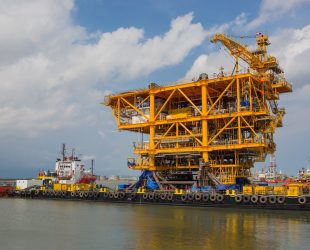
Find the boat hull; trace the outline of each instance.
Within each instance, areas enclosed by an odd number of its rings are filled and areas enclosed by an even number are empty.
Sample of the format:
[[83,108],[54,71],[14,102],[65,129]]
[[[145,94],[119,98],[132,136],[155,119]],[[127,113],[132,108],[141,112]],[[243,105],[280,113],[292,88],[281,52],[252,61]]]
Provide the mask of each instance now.
[[88,197],[72,196],[70,192],[64,192],[61,194],[53,194],[45,195],[41,191],[36,193],[32,192],[13,192],[9,194],[9,197],[15,198],[34,199],[55,200],[59,200],[68,201],[66,200],[97,202],[116,203],[139,204],[165,205],[176,206],[201,207],[209,207],[230,208],[253,209],[287,210],[306,211],[310,211],[310,196],[306,197],[306,203],[302,204],[298,201],[298,197],[286,197],[284,202],[280,204],[276,202],[274,203],[267,202],[263,204],[259,202],[254,203],[250,201],[244,202],[245,201],[237,202],[234,196],[223,195],[223,201],[211,201],[210,199],[207,201],[192,199],[194,200],[184,200],[181,194],[174,194],[171,200],[159,198],[158,199],[152,198],[154,199],[145,198],[143,194],[135,193],[136,194],[129,193],[125,193],[124,197],[119,197],[115,198],[114,195],[109,195],[102,193],[97,193],[96,196]]

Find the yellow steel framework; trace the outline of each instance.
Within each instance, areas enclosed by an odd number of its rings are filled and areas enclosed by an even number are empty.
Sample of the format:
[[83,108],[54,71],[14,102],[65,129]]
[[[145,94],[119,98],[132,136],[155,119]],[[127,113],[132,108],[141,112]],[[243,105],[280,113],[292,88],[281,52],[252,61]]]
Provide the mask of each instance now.
[[[147,135],[145,140],[134,143],[134,152],[139,158],[128,158],[128,167],[139,170],[151,170],[157,173],[170,173],[184,171],[196,173],[207,167],[208,177],[216,179],[220,183],[236,183],[236,178],[250,176],[250,170],[256,161],[264,161],[267,153],[273,153],[276,146],[272,137],[276,128],[282,126],[282,118],[285,113],[284,109],[278,108],[277,101],[281,93],[292,92],[292,87],[285,79],[276,59],[267,55],[266,47],[269,43],[267,35],[258,34],[256,38],[258,47],[256,51],[252,52],[245,46],[223,34],[218,34],[210,41],[223,43],[230,51],[236,60],[235,71],[230,75],[220,74],[217,78],[209,79],[206,74],[202,74],[198,81],[167,86],[160,86],[151,83],[148,88],[106,96],[104,104],[111,107],[119,129],[142,133]],[[238,64],[239,58],[247,62],[250,68],[247,72],[239,73]]]

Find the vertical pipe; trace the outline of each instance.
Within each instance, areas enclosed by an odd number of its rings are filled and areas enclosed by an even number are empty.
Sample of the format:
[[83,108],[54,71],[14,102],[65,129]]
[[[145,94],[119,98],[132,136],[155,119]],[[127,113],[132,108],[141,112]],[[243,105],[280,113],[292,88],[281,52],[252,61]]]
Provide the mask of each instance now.
[[202,109],[202,136],[203,154],[203,158],[205,162],[208,162],[209,160],[209,155],[207,150],[208,142],[208,131],[207,112],[207,88],[206,81],[203,81],[201,87],[201,91]]
[[63,142],[62,147],[62,156],[63,160],[62,158],[63,162],[65,158],[65,153],[66,149],[65,148],[66,146]]
[[239,73],[239,69],[238,60],[238,54],[236,57],[236,62],[235,66],[236,70],[236,75],[240,74]]
[[236,83],[237,87],[237,104],[238,120],[238,144],[241,144],[241,119],[240,114],[241,116],[240,111],[240,82],[238,76],[237,77]]
[[[176,128],[176,136],[178,139],[179,135],[179,123],[177,123],[175,124]],[[176,146],[178,149],[179,145],[179,140],[177,140]]]
[[118,126],[120,126],[120,97],[118,97],[117,107],[118,111],[117,113],[118,115],[117,120],[118,118]]
[[154,93],[150,93],[150,116],[149,120],[150,126],[150,138],[149,136],[150,144],[150,150],[153,152],[149,154],[150,163],[150,167],[154,167],[155,162],[154,157],[154,152],[153,154],[155,144],[154,140],[155,132],[155,127],[154,123],[155,123],[154,119],[155,115],[155,97]]
[[252,94],[252,90],[251,77],[249,77],[249,81],[248,82],[249,86],[249,90],[250,104],[250,110],[252,113],[253,109],[252,107],[253,105]]

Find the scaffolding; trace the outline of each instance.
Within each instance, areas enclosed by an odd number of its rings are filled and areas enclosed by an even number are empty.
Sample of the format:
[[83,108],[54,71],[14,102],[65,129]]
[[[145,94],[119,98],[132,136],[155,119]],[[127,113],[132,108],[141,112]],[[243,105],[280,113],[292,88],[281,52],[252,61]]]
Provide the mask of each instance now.
[[[162,185],[166,184],[172,186],[191,184],[195,182],[199,185],[204,185],[212,183],[234,184],[241,179],[245,179],[251,175],[251,169],[256,161],[264,161],[267,154],[275,153],[276,147],[273,135],[277,127],[282,127],[282,119],[285,113],[284,108],[279,108],[277,102],[280,94],[292,91],[292,85],[286,81],[276,59],[267,55],[266,46],[270,44],[266,35],[258,34],[256,38],[258,49],[254,52],[249,51],[247,47],[223,34],[216,34],[211,42],[220,42],[230,50],[231,54],[235,59],[235,67],[233,73],[227,75],[222,71],[212,79],[206,73],[201,74],[197,81],[166,86],[160,86],[154,83],[149,84],[148,88],[110,95],[105,97],[104,104],[112,108],[118,129],[131,131],[143,134],[142,140],[134,143],[134,154],[139,157],[129,157],[127,164],[129,168],[137,170],[153,170],[156,179]],[[240,72],[238,64],[239,58],[249,63],[249,69],[245,72]]]

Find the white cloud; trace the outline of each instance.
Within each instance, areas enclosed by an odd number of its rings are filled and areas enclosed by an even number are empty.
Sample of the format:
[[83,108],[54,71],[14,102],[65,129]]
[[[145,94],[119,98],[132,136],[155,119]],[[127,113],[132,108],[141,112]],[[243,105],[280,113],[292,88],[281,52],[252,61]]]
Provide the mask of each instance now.
[[9,63],[13,63],[20,59],[20,58],[29,56],[41,50],[49,49],[48,53],[52,52],[51,48],[57,49],[59,44],[70,46],[72,40],[81,39],[84,33],[84,29],[78,26],[71,25],[70,11],[73,7],[73,0],[67,0],[60,1],[48,0],[43,1],[39,0],[24,1],[14,0],[5,0],[0,2],[0,27],[1,31],[0,48],[1,57],[0,61],[1,65],[6,65]]
[[[108,113],[100,111],[99,103],[103,100],[104,89],[111,89],[111,85],[116,79],[124,81],[147,75],[163,67],[180,63],[188,54],[191,50],[202,43],[207,35],[200,23],[192,23],[194,14],[190,13],[172,20],[170,28],[165,34],[145,39],[143,29],[132,27],[127,28],[123,27],[111,32],[105,32],[87,33],[85,29],[73,23],[71,16],[71,12],[74,7],[73,0],[57,0],[44,1],[34,0],[25,2],[17,1],[1,1],[0,6],[0,24],[1,30],[0,49],[1,55],[0,66],[0,110],[1,118],[0,127],[2,135],[21,131],[31,136],[50,129],[58,129],[64,126],[73,126],[94,123]],[[95,41],[87,42],[95,37]]]
[[[220,72],[220,68],[223,67],[226,74],[231,74],[235,63],[234,59],[230,56],[230,52],[225,48],[217,44],[215,45],[208,44],[208,46],[217,46],[220,50],[207,54],[203,54],[198,57],[194,62],[190,69],[187,71],[185,75],[180,81],[189,81],[196,77],[196,80],[201,73],[207,73],[211,77]],[[220,25],[216,25],[211,27],[205,31],[205,32],[210,40],[214,34],[219,33],[226,32],[230,30],[237,31],[243,28],[247,21],[245,13],[242,13],[233,20],[229,22]],[[247,68],[246,64],[241,61],[239,63],[240,70],[246,70]]]
[[250,30],[254,29],[267,22],[278,18],[283,16],[285,14],[291,13],[297,8],[305,4],[306,5],[310,3],[310,1],[308,0],[289,0],[285,1],[281,0],[262,0],[260,7],[259,13],[258,17],[253,20],[246,25],[246,30]]
[[309,83],[308,76],[309,71],[308,67],[310,55],[310,25],[307,25],[299,29],[281,29],[269,38],[272,43],[270,53],[275,55],[279,60],[280,64],[284,69],[288,78],[293,80],[297,87]]
[[[216,75],[220,73],[221,68],[223,67],[224,74],[228,75],[232,73],[235,63],[235,59],[230,56],[228,49],[221,48],[220,50],[213,52],[209,54],[203,54],[198,57],[194,62],[190,69],[188,70],[183,78],[183,81],[189,81],[196,77],[196,80],[201,73],[207,73],[210,78],[216,77]],[[247,67],[246,63],[239,61],[239,71],[246,71]]]

